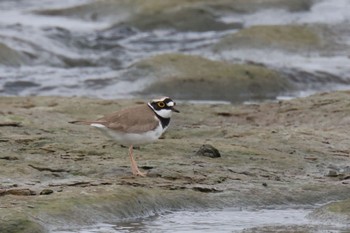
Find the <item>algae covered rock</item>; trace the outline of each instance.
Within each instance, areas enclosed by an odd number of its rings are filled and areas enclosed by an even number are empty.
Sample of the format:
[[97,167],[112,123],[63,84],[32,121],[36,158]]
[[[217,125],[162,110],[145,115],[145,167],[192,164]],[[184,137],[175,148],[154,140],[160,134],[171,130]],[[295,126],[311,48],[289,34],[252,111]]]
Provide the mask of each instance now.
[[[270,9],[281,9],[293,12],[306,11],[310,10],[310,9],[314,2],[313,0],[296,0],[292,1],[286,0],[253,0],[249,1],[243,0],[234,0],[236,1],[228,0],[224,0],[222,4],[222,5],[226,5],[226,7],[233,8],[237,12],[241,12],[250,13],[261,10]],[[221,3],[216,3],[219,4]]]
[[30,59],[23,54],[15,50],[0,42],[0,65],[14,66],[18,66],[24,64],[28,64],[29,60],[27,59]]
[[225,37],[219,41],[216,45],[213,46],[213,50],[217,52],[222,52],[230,50],[243,49],[257,49],[272,50],[270,49],[282,50],[290,52],[305,53],[327,50],[331,47],[333,42],[330,37],[331,32],[327,28],[320,26],[296,25],[258,25],[243,29],[238,32]]
[[148,30],[168,28],[183,31],[193,30],[194,31],[201,31],[222,30],[240,27],[240,24],[235,23],[231,24],[227,24],[220,21],[220,17],[226,13],[250,13],[266,9],[284,9],[290,11],[304,11],[309,10],[313,3],[313,0],[297,0],[293,1],[283,0],[254,0],[250,1],[240,0],[220,0],[216,1],[204,0],[179,0],[181,1],[165,0],[161,1],[155,0],[144,1],[140,0],[125,0],[121,1],[107,0],[100,0],[62,8],[45,9],[36,11],[34,13],[47,15],[71,17],[94,21],[104,21],[109,20],[118,25],[122,24],[135,27],[142,30]]
[[218,21],[215,16],[209,11],[205,9],[191,8],[185,9],[181,8],[173,11],[167,12],[161,12],[157,14],[141,14],[133,17],[126,23],[129,25],[137,28],[143,30],[166,29],[175,29],[179,31],[217,31],[241,28],[241,23],[234,23],[228,24]]
[[28,216],[18,211],[15,211],[11,209],[0,209],[0,232],[7,233],[44,233],[48,232],[46,229],[36,222],[28,218]]
[[323,206],[319,208],[312,212],[309,216],[310,217],[314,219],[321,220],[322,222],[329,223],[348,224],[350,221],[350,199],[346,199],[346,200],[339,201],[330,203]]
[[[132,185],[109,185],[105,186],[84,187],[84,191],[77,187],[69,188],[65,187],[61,192],[51,196],[39,196],[20,200],[26,205],[18,205],[16,209],[9,206],[0,210],[0,232],[13,233],[43,233],[51,230],[64,228],[68,226],[70,228],[95,224],[103,222],[113,222],[117,219],[126,219],[151,216],[162,213],[165,211],[202,206],[203,207],[209,207],[214,201],[203,195],[190,190],[182,191],[172,191],[156,188],[144,188],[132,187]],[[0,203],[4,203],[8,201],[16,202],[20,199],[9,196],[6,196],[6,200],[2,199]]]
[[153,80],[153,83],[148,86],[143,92],[143,94],[159,94],[168,95],[178,99],[189,99],[206,100],[210,99],[217,100],[226,100],[234,102],[253,99],[274,98],[279,94],[293,87],[284,76],[277,72],[262,66],[246,64],[232,64],[224,62],[210,60],[199,56],[194,56],[178,54],[164,54],[145,59],[135,64],[127,75],[145,75]]
[[50,15],[54,16],[58,15],[84,19],[85,20],[98,21],[109,20],[117,25],[122,24],[134,27],[143,30],[166,29],[175,29],[181,31],[191,31],[224,30],[240,27],[240,24],[228,24],[218,21],[216,15],[207,8],[200,5],[194,4],[199,1],[192,2],[186,0],[180,1],[119,1],[103,0],[66,8],[62,9],[49,9],[37,11],[35,12],[39,14]]
[[35,10],[33,13],[41,15],[56,16],[62,16],[82,19],[92,21],[101,21],[109,19],[116,20],[122,20],[128,17],[136,10],[135,5],[128,3],[128,1],[101,0],[97,1],[92,1],[85,3],[87,4],[75,5],[71,6],[62,8],[52,8],[39,10]]

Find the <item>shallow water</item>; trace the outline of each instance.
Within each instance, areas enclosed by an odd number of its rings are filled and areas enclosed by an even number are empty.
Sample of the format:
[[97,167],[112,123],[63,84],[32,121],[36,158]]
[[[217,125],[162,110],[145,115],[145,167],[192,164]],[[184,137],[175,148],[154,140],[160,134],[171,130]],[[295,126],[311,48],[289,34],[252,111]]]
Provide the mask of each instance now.
[[[226,209],[222,210],[200,211],[183,211],[173,212],[143,219],[138,219],[131,221],[118,222],[114,224],[99,224],[94,226],[71,230],[64,230],[54,231],[54,233],[69,233],[73,232],[84,233],[115,233],[138,232],[157,232],[161,233],[186,232],[223,232],[242,232],[242,230],[259,227],[267,227],[272,226],[276,227],[276,233],[283,226],[293,229],[305,227],[305,229],[315,228],[316,232],[329,232],[336,233],[345,232],[346,226],[336,225],[323,225],[322,222],[309,220],[306,216],[313,210],[309,209],[270,209],[248,210]],[[271,233],[274,231],[269,228]]]

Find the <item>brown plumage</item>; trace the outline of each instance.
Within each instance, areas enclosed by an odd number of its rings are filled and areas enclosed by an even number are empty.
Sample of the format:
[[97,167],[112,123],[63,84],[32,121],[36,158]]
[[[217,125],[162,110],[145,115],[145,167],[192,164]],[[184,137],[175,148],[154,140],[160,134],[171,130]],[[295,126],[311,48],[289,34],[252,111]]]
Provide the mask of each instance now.
[[88,125],[93,124],[100,124],[105,126],[110,129],[124,133],[141,133],[146,131],[153,130],[160,124],[155,118],[154,113],[149,106],[145,104],[146,105],[141,105],[124,109],[119,111],[108,114],[103,117],[96,120],[90,121],[75,121],[69,122],[75,124],[84,124]]

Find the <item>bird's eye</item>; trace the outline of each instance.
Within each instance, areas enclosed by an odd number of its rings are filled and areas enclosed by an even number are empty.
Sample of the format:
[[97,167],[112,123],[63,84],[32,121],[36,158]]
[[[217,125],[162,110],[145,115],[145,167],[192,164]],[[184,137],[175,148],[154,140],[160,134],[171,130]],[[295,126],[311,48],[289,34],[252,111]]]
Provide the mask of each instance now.
[[158,107],[162,108],[165,107],[165,103],[161,101],[157,103]]

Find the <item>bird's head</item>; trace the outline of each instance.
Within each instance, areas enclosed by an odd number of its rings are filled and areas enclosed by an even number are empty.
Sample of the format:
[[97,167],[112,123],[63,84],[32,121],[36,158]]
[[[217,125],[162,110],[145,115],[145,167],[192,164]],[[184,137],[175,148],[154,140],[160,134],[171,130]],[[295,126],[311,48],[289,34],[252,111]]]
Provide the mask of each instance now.
[[170,118],[172,114],[172,112],[179,112],[175,107],[176,103],[171,99],[168,97],[161,97],[163,98],[155,99],[154,99],[147,104],[152,108],[155,113],[161,117],[166,118]]

